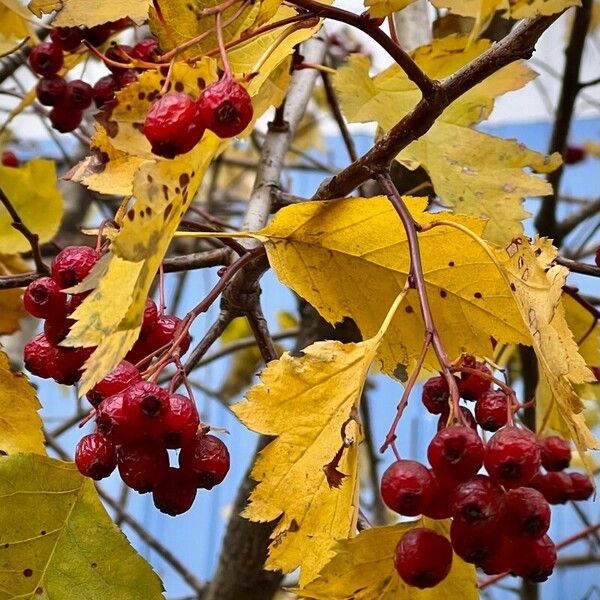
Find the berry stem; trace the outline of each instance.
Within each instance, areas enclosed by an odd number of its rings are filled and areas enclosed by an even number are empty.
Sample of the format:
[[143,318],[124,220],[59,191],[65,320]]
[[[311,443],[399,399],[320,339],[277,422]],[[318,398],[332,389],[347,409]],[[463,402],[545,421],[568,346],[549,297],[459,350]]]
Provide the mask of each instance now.
[[164,268],[161,262],[159,269],[159,285],[158,283],[159,290],[159,297],[158,316],[161,317],[163,316],[166,306],[165,293],[165,277]]
[[227,54],[223,37],[222,13],[217,11],[215,20],[216,24],[216,33],[219,51],[223,65],[224,73],[223,78],[232,78],[232,73],[231,68]]

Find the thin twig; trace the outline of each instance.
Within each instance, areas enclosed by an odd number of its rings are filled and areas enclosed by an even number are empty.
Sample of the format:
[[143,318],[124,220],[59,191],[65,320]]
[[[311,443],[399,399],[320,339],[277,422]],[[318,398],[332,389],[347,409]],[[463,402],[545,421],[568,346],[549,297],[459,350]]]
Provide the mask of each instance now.
[[578,273],[595,277],[600,277],[600,268],[593,265],[572,260],[563,257],[557,256],[554,261],[556,263],[562,265],[566,267],[572,272]]

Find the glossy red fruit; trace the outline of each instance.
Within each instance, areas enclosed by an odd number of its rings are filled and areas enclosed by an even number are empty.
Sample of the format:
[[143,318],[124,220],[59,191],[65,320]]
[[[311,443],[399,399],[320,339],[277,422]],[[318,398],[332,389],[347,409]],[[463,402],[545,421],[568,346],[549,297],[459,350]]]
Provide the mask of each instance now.
[[[123,44],[113,44],[105,51],[105,57],[110,60],[116,63],[129,63],[131,54],[133,49],[131,46]],[[128,69],[126,66],[118,66],[106,63],[107,68],[112,72],[116,74]]]
[[468,368],[475,369],[488,377],[483,377],[478,374],[465,372],[461,374],[461,378],[458,381],[458,386],[461,397],[468,400],[476,400],[484,393],[490,389],[492,382],[489,378],[492,374],[489,368],[483,363],[478,361],[472,356],[466,356],[463,361],[463,365]]
[[140,381],[131,386],[124,392],[123,409],[126,419],[130,426],[143,432],[146,436],[156,440],[162,440],[164,432],[164,420],[169,404],[169,393],[152,382]]
[[452,563],[452,548],[448,539],[428,528],[419,527],[410,530],[400,540],[396,548],[394,558],[394,565],[401,579],[408,585],[422,589],[434,587],[447,577]]
[[141,375],[138,369],[134,365],[129,362],[124,360],[110,373],[102,380],[93,387],[86,395],[89,402],[96,408],[104,399],[124,391],[137,382],[141,381]]
[[19,167],[19,161],[15,154],[11,151],[2,151],[0,158],[0,162],[3,166],[8,167],[15,168]]
[[24,366],[32,374],[45,379],[51,378],[54,366],[58,359],[58,349],[54,346],[50,344],[42,332],[26,343],[24,350]]
[[481,395],[478,399],[475,406],[475,417],[478,424],[485,430],[494,432],[508,423],[508,414],[507,410],[508,400],[507,396],[503,392],[494,390],[489,390]]
[[39,75],[44,76],[50,76],[54,75],[60,70],[63,65],[63,55],[61,47],[51,42],[43,42],[33,48],[29,57],[29,63],[33,71]]
[[46,320],[44,324],[44,334],[49,342],[54,345],[57,346],[65,339],[75,321],[66,317],[64,317],[58,320]]
[[422,401],[427,410],[432,414],[441,414],[445,411],[448,411],[449,389],[446,379],[440,375],[429,379],[424,383],[422,393]]
[[59,103],[64,96],[67,84],[64,78],[57,75],[53,76],[45,77],[39,80],[36,86],[36,97],[41,104],[45,106],[54,106]]
[[68,133],[74,131],[80,124],[83,117],[82,111],[70,109],[63,102],[59,102],[56,106],[54,106],[48,115],[51,124],[54,129],[61,133]]
[[574,472],[568,474],[571,480],[572,488],[571,499],[578,501],[583,501],[589,499],[594,492],[593,484],[590,478],[584,474]]
[[434,472],[439,479],[456,482],[464,481],[475,475],[483,465],[484,446],[476,431],[469,427],[461,426],[451,426],[443,429],[436,434],[428,446],[427,456]]
[[502,516],[503,526],[503,534],[516,540],[524,538],[536,539],[544,535],[548,530],[550,524],[551,512],[548,502],[538,490],[526,486],[509,490],[505,497],[504,511]]
[[450,517],[452,513],[452,508],[451,497],[454,490],[454,486],[444,481],[439,480],[431,469],[428,470],[432,478],[432,497],[428,504],[423,509],[422,515],[435,519],[445,519]]
[[193,475],[194,481],[198,488],[210,489],[223,481],[229,470],[230,464],[230,456],[226,446],[218,437],[209,434],[198,437],[192,444],[183,447],[179,455],[179,465],[186,472]]
[[58,283],[61,289],[69,288],[80,282],[88,275],[92,268],[99,259],[100,255],[95,249],[87,246],[68,246],[58,253],[52,262],[51,267],[52,278]]
[[504,505],[504,493],[501,488],[493,483],[491,479],[484,475],[477,475],[457,486],[452,496],[452,515],[455,520],[466,525],[497,524],[499,527]]
[[199,115],[197,103],[189,95],[178,92],[169,92],[155,102],[147,113],[144,125],[144,133],[151,145],[153,153],[166,158],[173,158],[178,155],[189,152],[200,140],[206,128]]
[[212,131],[221,138],[235,137],[244,131],[251,121],[253,116],[253,109],[250,96],[246,90],[241,84],[230,78],[225,78],[206,87],[198,101],[198,106],[200,117],[206,128]]
[[83,437],[78,443],[75,450],[75,462],[78,469],[82,474],[95,480],[100,480],[110,475],[116,467],[117,463],[117,455],[115,447],[106,437],[99,433],[93,433]]
[[433,480],[427,468],[418,462],[410,460],[399,460],[389,466],[382,476],[380,487],[381,495],[385,503],[391,510],[406,516],[414,516],[422,514],[433,498]]
[[96,409],[96,424],[97,430],[116,444],[127,444],[139,441],[143,438],[144,432],[134,426],[127,420],[126,415],[123,409],[123,393],[119,393],[108,397],[99,404]]
[[153,329],[157,322],[158,316],[158,311],[157,306],[153,299],[147,298],[143,315],[143,319],[141,325],[140,336],[145,336]]
[[535,435],[528,430],[507,426],[494,434],[488,442],[485,453],[484,464],[491,478],[497,483],[507,488],[514,488],[522,486],[528,483],[538,471],[541,465],[541,456],[539,444]]
[[155,62],[159,52],[157,39],[149,38],[139,41],[133,48],[130,54],[132,58],[138,59],[147,62]]
[[553,505],[560,504],[564,504],[573,498],[574,488],[572,480],[569,474],[562,472],[550,472],[546,474],[538,474],[526,485],[539,491],[549,503]]
[[[458,421],[455,419],[449,426],[448,422],[450,411],[448,406],[441,414],[437,424],[437,430],[438,432],[447,427],[450,426],[450,427],[454,426],[459,425]],[[464,421],[467,423],[468,427],[474,430],[477,430],[477,424],[473,415],[469,409],[463,406],[460,406],[460,411],[462,415]]]
[[511,565],[514,554],[513,545],[515,543],[504,536],[499,536],[499,547],[487,558],[478,562],[477,566],[482,569],[485,574],[492,575],[503,573],[511,570]]
[[69,107],[78,110],[84,110],[91,105],[93,96],[93,91],[91,86],[87,83],[81,80],[73,80],[67,84],[64,96],[64,103]]
[[58,320],[66,316],[67,296],[61,292],[58,284],[51,277],[42,277],[29,284],[24,293],[23,298],[24,307],[31,315],[39,318],[53,320]]
[[473,526],[454,520],[451,525],[450,536],[452,546],[457,555],[467,562],[476,564],[490,559],[500,547],[500,540],[499,525],[496,523],[488,523]]
[[115,92],[120,89],[120,85],[116,77],[112,75],[107,75],[97,80],[93,87],[92,93],[94,102],[97,108],[101,108],[106,104],[114,100]]
[[[182,320],[174,315],[163,315],[157,319],[154,326],[145,337],[142,341],[146,355],[163,347],[173,342],[177,330]],[[189,348],[191,341],[190,335],[186,334],[182,340],[179,347],[180,354],[185,354]]]
[[189,510],[193,504],[197,492],[197,488],[194,481],[185,472],[180,469],[170,467],[164,479],[153,491],[153,500],[155,507],[162,512],[171,516],[175,516],[183,513]]
[[94,46],[99,46],[108,40],[108,39],[114,32],[113,28],[111,23],[107,23],[88,28],[82,28],[82,34],[84,39]]
[[52,29],[50,35],[52,42],[61,48],[64,52],[70,52],[78,47],[81,43],[83,39],[83,33],[78,27],[59,27]]
[[135,70],[131,69],[126,69],[116,74],[117,84],[118,82],[119,89],[123,88],[132,83],[136,82],[138,78],[138,75]]
[[569,467],[571,459],[571,452],[570,445],[565,440],[558,436],[550,436],[541,440],[541,454],[542,466],[548,471],[561,471]]
[[563,158],[565,165],[571,165],[579,163],[585,160],[587,153],[585,148],[580,146],[569,145],[565,148],[565,152]]
[[120,446],[118,450],[118,468],[121,478],[126,485],[140,493],[147,493],[159,486],[167,477],[169,466],[169,458],[166,450],[148,441],[142,441],[137,443]]
[[167,448],[180,448],[184,445],[188,445],[193,443],[197,434],[200,421],[197,409],[195,403],[189,398],[180,394],[171,394],[169,398],[163,420],[163,436],[162,440]]
[[72,385],[79,381],[85,361],[96,348],[64,348],[59,346],[56,347],[57,353],[56,358],[56,362],[52,367],[51,377],[57,382],[66,385]]
[[513,544],[514,553],[511,566],[511,570],[517,575],[534,582],[541,582],[546,581],[553,571],[556,561],[556,548],[549,536],[545,535],[543,537],[533,540],[520,540],[518,544]]

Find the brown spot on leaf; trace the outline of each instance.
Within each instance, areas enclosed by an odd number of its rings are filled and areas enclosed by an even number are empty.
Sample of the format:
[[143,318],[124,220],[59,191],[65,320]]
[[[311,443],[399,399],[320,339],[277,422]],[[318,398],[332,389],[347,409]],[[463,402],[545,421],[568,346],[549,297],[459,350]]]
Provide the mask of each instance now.
[[144,91],[140,91],[138,94],[138,98],[139,100],[143,100],[146,96],[146,93]]
[[133,221],[135,217],[135,212],[133,208],[127,212],[127,216],[131,222],[132,221]]
[[181,81],[177,81],[174,86],[175,91],[179,92],[183,92],[184,88],[184,86],[182,82]]
[[166,207],[163,214],[163,220],[166,220],[171,212],[173,208],[173,205],[169,203]]
[[448,264],[449,268],[450,267],[456,266],[455,265],[454,261],[449,261]]
[[182,173],[179,177],[179,183],[182,188],[186,187],[189,183],[190,182],[190,178],[188,174],[186,173]]
[[444,290],[440,290],[440,296],[441,298],[445,298],[447,295],[446,291]]
[[26,577],[31,577],[33,573],[32,569],[28,568],[26,568],[25,570],[24,568],[23,575]]
[[482,294],[479,292],[475,292],[474,295],[474,297],[478,299],[482,298]]
[[35,591],[35,594],[37,595],[41,595],[45,592],[44,591],[42,587],[37,587]]
[[97,567],[97,563],[93,562],[90,564],[91,568],[95,568]]
[[409,314],[414,312],[414,311],[413,307],[409,305],[405,307],[405,312]]

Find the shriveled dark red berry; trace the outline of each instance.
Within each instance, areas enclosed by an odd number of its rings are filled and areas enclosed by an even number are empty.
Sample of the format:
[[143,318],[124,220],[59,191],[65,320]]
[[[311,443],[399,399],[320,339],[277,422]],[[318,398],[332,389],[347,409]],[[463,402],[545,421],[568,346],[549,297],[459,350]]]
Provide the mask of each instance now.
[[594,489],[591,479],[585,474],[573,472],[568,474],[571,480],[572,488],[571,498],[576,501],[583,501],[588,499],[592,496]]
[[54,345],[59,345],[66,337],[75,321],[66,317],[56,320],[46,320],[44,324],[44,334],[49,342]]
[[169,393],[152,382],[144,381],[139,381],[128,388],[124,393],[123,409],[127,420],[133,427],[143,432],[146,436],[157,440],[162,439],[164,430],[164,420],[169,404]]
[[199,437],[192,443],[183,447],[179,455],[179,465],[185,472],[193,475],[195,483],[198,488],[210,489],[223,481],[229,470],[230,464],[230,457],[226,445],[218,438],[210,434]]
[[519,487],[508,491],[505,497],[505,505],[502,517],[503,523],[503,534],[514,539],[528,538],[533,539],[539,538],[547,532],[550,524],[551,513],[549,504],[542,494],[538,490],[527,487]]
[[451,525],[450,532],[450,537],[453,548],[457,555],[467,562],[476,564],[489,559],[500,548],[500,538],[499,525],[495,522],[478,525],[467,525],[459,521],[454,520]]
[[475,406],[475,417],[478,424],[485,430],[494,432],[508,423],[508,414],[507,410],[508,404],[508,398],[503,392],[494,390],[489,390],[481,395],[478,399]]
[[135,70],[131,69],[125,69],[116,74],[116,79],[120,89],[125,87],[130,84],[136,82],[138,78],[138,75]]
[[411,516],[421,515],[433,498],[433,480],[427,468],[418,462],[410,460],[399,460],[389,466],[382,477],[380,487],[381,495],[386,505],[392,510],[402,515]]
[[83,39],[83,33],[78,27],[58,27],[53,29],[50,34],[51,40],[65,52],[70,52],[78,47],[81,43]]
[[[181,319],[172,315],[163,315],[157,319],[154,326],[142,340],[142,357],[148,355],[160,349],[173,342],[177,329],[181,323]],[[180,354],[185,354],[189,348],[191,341],[190,335],[186,333],[181,342],[179,348]]]
[[120,446],[118,450],[118,468],[120,476],[124,483],[140,493],[150,492],[161,484],[166,478],[169,467],[169,462],[167,450],[147,441],[142,441],[137,443]]
[[571,459],[571,452],[570,445],[562,438],[558,436],[550,436],[541,440],[541,454],[542,466],[548,471],[561,471],[569,467]]
[[452,506],[451,499],[454,488],[453,484],[437,479],[433,470],[429,470],[432,480],[432,497],[428,504],[423,509],[422,515],[435,519],[445,519],[450,517],[452,513]]
[[69,288],[81,282],[89,273],[100,257],[99,253],[93,248],[86,246],[68,246],[58,253],[52,262],[51,267],[52,278],[58,283],[61,289]]
[[58,359],[58,350],[54,345],[50,344],[42,332],[26,343],[24,350],[24,365],[26,369],[34,375],[46,379],[51,378],[53,373],[54,365]]
[[147,62],[155,62],[158,55],[158,42],[153,37],[139,41],[132,49],[130,55],[133,58]]
[[51,42],[42,42],[33,48],[29,57],[29,63],[33,71],[39,75],[44,76],[50,76],[54,75],[60,70],[63,65],[63,54],[61,48],[57,45]]
[[501,488],[493,483],[491,479],[484,475],[477,475],[457,486],[452,497],[452,515],[455,520],[467,525],[491,524],[495,523],[499,525],[504,505],[504,494]]
[[111,23],[105,23],[89,28],[82,28],[82,34],[84,39],[94,46],[99,46],[106,42],[110,36],[114,33]]
[[198,106],[200,117],[206,128],[212,131],[221,138],[227,138],[236,136],[242,133],[253,119],[253,109],[250,96],[246,90],[241,84],[230,78],[224,78],[219,81],[207,86],[198,100]]
[[180,448],[185,445],[193,444],[195,439],[200,421],[197,409],[195,403],[189,398],[180,394],[172,394],[169,397],[163,420],[163,442],[167,448]]
[[81,80],[73,80],[67,84],[64,95],[64,102],[67,106],[77,110],[83,110],[89,107],[92,103],[93,91],[91,86],[87,83]]
[[574,491],[572,480],[568,473],[560,472],[550,472],[546,474],[538,474],[526,485],[539,491],[549,503],[553,505],[560,504],[564,504],[572,499]]
[[[448,423],[450,412],[449,407],[445,407],[447,408],[442,412],[438,421],[437,428],[438,432],[445,428],[449,426],[451,427],[459,424],[458,420],[455,418],[452,423]],[[467,425],[469,427],[474,430],[477,430],[477,424],[473,415],[470,410],[466,407],[460,405],[460,412],[462,416],[463,420]]]
[[56,347],[57,353],[56,363],[52,367],[51,377],[57,382],[66,385],[72,385],[79,381],[85,361],[96,348],[66,348],[59,346]]
[[114,100],[115,94],[120,88],[120,84],[115,76],[111,74],[112,75],[107,75],[97,80],[93,87],[92,91],[94,102],[97,108],[101,108],[106,104]]
[[153,104],[146,116],[144,124],[144,133],[151,145],[153,153],[166,158],[173,158],[178,155],[186,153],[193,149],[200,140],[206,128],[199,115],[197,103],[189,95],[179,92],[169,92]]
[[19,161],[16,155],[11,151],[6,150],[2,152],[0,158],[0,162],[3,166],[8,167],[15,168],[19,167]]
[[145,305],[141,327],[140,334],[141,336],[145,336],[153,329],[156,324],[158,317],[158,311],[157,306],[153,299],[147,298]]
[[60,103],[53,107],[48,116],[53,128],[61,133],[68,133],[74,131],[80,124],[83,117],[82,111],[68,108],[62,101]]
[[511,570],[511,565],[513,560],[514,552],[513,548],[514,542],[505,536],[499,536],[499,546],[492,554],[485,559],[477,562],[477,566],[482,569],[485,574],[492,575],[503,573]]
[[427,410],[432,414],[440,414],[448,410],[449,390],[448,384],[445,378],[440,375],[429,379],[424,383],[422,393],[422,401]]
[[120,44],[113,44],[105,51],[105,57],[111,61],[120,65],[106,63],[107,68],[114,73],[119,73],[129,68],[124,65],[130,62],[130,56],[133,49],[131,46]]
[[513,488],[522,486],[528,483],[539,470],[541,463],[541,456],[539,444],[535,435],[528,430],[507,426],[494,434],[488,442],[485,453],[484,464],[487,471],[493,480],[507,488]]
[[517,575],[534,582],[541,582],[546,581],[553,571],[557,559],[556,548],[549,536],[545,535],[543,537],[533,540],[520,540],[518,544],[513,545],[514,554],[511,563],[511,570]]
[[451,426],[443,429],[436,434],[428,446],[427,455],[433,470],[438,478],[456,482],[465,481],[477,473],[483,464],[484,446],[476,431],[469,427],[461,426]]
[[25,309],[34,317],[52,320],[58,320],[66,316],[67,296],[61,292],[58,284],[51,277],[42,277],[29,284],[24,293],[23,300]]
[[65,93],[67,83],[63,77],[56,75],[55,76],[45,77],[39,80],[36,86],[36,97],[41,104],[45,106],[54,106],[60,102]]
[[434,587],[447,577],[451,567],[453,554],[451,544],[447,538],[428,528],[418,527],[407,532],[401,539],[396,548],[394,558],[394,565],[401,579],[408,585],[422,589]]
[[153,500],[155,507],[162,512],[171,516],[175,516],[183,513],[189,510],[193,503],[197,493],[197,488],[194,481],[185,472],[180,469],[170,467],[167,472],[163,481],[156,486],[153,491]]
[[571,165],[579,163],[585,160],[587,154],[584,147],[572,145],[568,145],[565,149],[563,160],[566,165]]
[[106,398],[126,390],[135,383],[141,381],[141,375],[138,369],[129,362],[124,360],[120,362],[115,369],[93,387],[86,395],[87,398],[92,405],[96,407]]
[[76,446],[75,455],[75,462],[78,469],[82,474],[95,480],[100,480],[108,476],[113,472],[117,465],[117,455],[115,447],[106,437],[99,433],[93,433],[83,437]]
[[108,397],[99,404],[96,409],[96,424],[97,430],[116,444],[130,443],[138,441],[143,438],[144,432],[138,429],[129,422],[123,408],[123,393],[119,393]]
[[490,389],[492,383],[490,378],[492,374],[489,368],[483,363],[478,361],[472,356],[466,356],[463,361],[463,366],[476,370],[484,376],[474,373],[463,372],[458,382],[458,386],[461,397],[468,400],[476,400],[484,393]]

